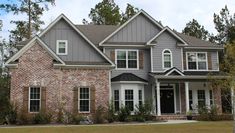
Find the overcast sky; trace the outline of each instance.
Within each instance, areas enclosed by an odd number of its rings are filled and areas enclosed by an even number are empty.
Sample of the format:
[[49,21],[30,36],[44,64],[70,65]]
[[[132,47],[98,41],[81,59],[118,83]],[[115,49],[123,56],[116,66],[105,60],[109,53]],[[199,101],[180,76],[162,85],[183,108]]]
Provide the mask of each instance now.
[[[218,14],[221,9],[227,4],[231,14],[235,12],[235,0],[115,0],[115,1],[123,12],[128,2],[134,6],[144,10],[154,18],[158,21],[161,21],[164,26],[168,26],[173,29],[180,31],[184,28],[186,23],[193,19],[197,19],[200,24],[205,26],[205,28],[211,32],[216,33],[213,22],[213,14],[216,13]],[[59,15],[63,12],[74,24],[81,24],[83,17],[87,19],[91,8],[93,8],[97,3],[102,0],[56,0],[56,6],[49,6],[49,11],[45,12],[43,16],[42,15],[42,20],[46,22],[43,28],[49,24],[52,21]],[[0,17],[3,21],[3,28],[0,35],[7,39],[9,34],[8,30],[14,29],[14,25],[10,24],[10,21],[16,19],[20,19],[24,18],[27,19],[26,16],[18,15],[20,16],[15,16],[11,14],[0,11],[1,16]],[[6,0],[1,0],[1,2],[8,1]],[[18,1],[16,0],[10,0],[13,1]]]

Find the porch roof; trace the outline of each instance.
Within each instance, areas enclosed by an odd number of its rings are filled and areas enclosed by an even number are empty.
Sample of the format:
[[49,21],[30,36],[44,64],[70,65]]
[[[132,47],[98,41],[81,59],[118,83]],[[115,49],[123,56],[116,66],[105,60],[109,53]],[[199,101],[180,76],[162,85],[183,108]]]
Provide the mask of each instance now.
[[148,82],[146,80],[139,77],[131,73],[123,73],[111,79],[112,82],[123,81],[135,81],[144,82]]

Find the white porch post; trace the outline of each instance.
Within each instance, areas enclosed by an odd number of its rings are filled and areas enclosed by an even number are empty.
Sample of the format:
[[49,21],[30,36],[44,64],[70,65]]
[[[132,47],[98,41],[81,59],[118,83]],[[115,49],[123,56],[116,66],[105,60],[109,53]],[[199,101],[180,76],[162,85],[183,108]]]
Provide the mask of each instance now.
[[155,89],[155,85],[152,85],[152,98],[153,102],[152,100],[153,108],[153,113],[155,116],[156,112],[156,102]]
[[186,108],[186,114],[189,110],[189,83],[187,82],[185,82],[185,94]]
[[156,82],[157,96],[157,115],[160,116],[161,116],[161,112],[160,99],[160,82]]

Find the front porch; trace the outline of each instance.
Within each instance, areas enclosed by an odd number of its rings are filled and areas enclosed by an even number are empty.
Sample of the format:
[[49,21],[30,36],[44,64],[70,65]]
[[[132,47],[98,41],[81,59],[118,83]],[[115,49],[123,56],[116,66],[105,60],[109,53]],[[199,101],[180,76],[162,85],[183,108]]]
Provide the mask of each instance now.
[[198,113],[198,107],[201,106],[212,107],[210,106],[214,105],[217,107],[217,111],[218,113],[222,113],[221,95],[221,92],[219,88],[213,88],[211,87],[209,82],[204,81],[192,80],[184,82],[179,80],[173,80],[175,81],[169,80],[161,80],[157,79],[159,80],[155,80],[155,85],[152,86],[152,95],[154,111],[153,113],[157,115],[158,116],[176,116],[177,119],[185,118],[186,113],[191,110],[194,113]]

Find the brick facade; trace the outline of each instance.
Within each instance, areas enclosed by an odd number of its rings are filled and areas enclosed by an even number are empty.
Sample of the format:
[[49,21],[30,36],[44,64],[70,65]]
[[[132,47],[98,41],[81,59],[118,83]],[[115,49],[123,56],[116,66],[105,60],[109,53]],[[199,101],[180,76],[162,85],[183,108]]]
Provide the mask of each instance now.
[[95,107],[97,108],[99,105],[106,106],[109,100],[109,71],[111,70],[105,69],[57,69],[53,68],[53,58],[49,55],[47,51],[42,48],[38,43],[37,43],[30,48],[19,58],[18,67],[10,69],[11,75],[11,94],[10,92],[11,101],[17,105],[19,110],[23,108],[23,89],[27,87],[34,86],[38,86],[42,87],[46,89],[46,110],[54,111],[58,111],[58,108],[62,106],[67,112],[72,112],[73,106],[73,87],[95,87]]

